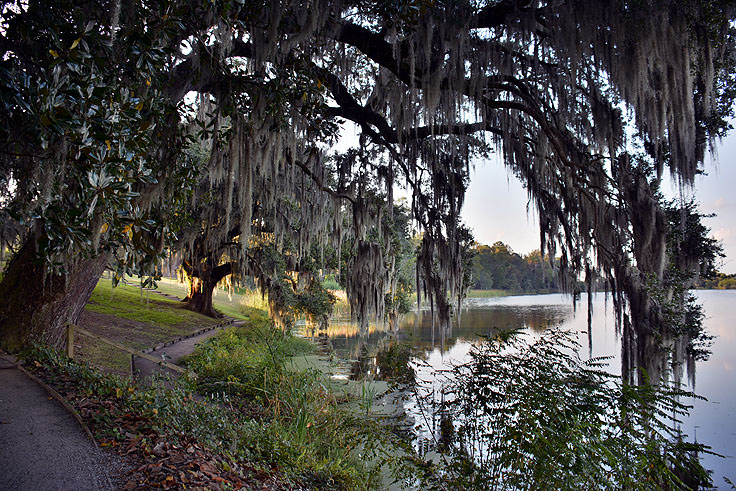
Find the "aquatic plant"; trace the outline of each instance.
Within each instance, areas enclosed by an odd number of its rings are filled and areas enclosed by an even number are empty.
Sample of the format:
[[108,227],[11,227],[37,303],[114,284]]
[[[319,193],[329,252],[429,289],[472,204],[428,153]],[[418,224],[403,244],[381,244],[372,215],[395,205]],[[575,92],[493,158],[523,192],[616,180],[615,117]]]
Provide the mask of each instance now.
[[687,414],[688,408],[682,401],[685,397],[698,397],[665,378],[654,384],[628,385],[618,376],[606,373],[604,359],[581,360],[578,354],[580,347],[572,334],[559,329],[550,329],[538,336],[523,336],[517,332],[488,340],[470,351],[470,362],[455,367],[451,372],[441,409],[452,420],[452,426],[445,429],[445,460],[436,467],[436,475],[427,478],[427,485],[435,489],[548,489],[569,490],[590,489],[633,490],[692,489],[711,484],[708,474],[698,461],[698,454],[709,450],[707,446],[688,442],[679,430],[678,420]]

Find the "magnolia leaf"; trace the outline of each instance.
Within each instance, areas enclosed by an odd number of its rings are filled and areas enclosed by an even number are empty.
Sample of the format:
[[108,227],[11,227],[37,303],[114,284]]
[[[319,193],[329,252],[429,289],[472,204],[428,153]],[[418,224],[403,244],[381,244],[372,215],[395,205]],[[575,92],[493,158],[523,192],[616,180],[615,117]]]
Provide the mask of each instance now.
[[95,195],[90,204],[90,206],[87,213],[88,216],[92,216],[98,200],[98,196],[96,195]]

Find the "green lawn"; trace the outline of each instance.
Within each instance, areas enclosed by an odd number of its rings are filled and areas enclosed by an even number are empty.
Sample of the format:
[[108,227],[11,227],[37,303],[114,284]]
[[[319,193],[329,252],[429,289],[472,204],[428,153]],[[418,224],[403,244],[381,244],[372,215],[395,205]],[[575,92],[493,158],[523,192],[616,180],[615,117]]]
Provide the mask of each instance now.
[[[237,293],[237,289],[230,294],[220,289],[216,289],[213,298],[213,304],[216,310],[228,316],[240,319],[248,319],[253,308],[267,310],[268,308],[266,302],[262,300],[259,293],[251,292],[247,292],[243,294]],[[167,278],[163,278],[157,282],[157,289],[161,292],[183,298],[186,296],[186,285],[175,279]]]
[[494,289],[488,290],[470,290],[467,295],[468,298],[487,298],[500,297],[507,296],[512,294],[508,290]]
[[202,319],[198,317],[192,318],[193,312],[180,308],[182,303],[163,297],[152,292],[143,291],[136,286],[121,284],[113,288],[110,281],[103,278],[98,283],[91,297],[86,309],[90,311],[150,324],[171,326],[194,323],[199,323],[209,318]]
[[[102,278],[98,283],[79,322],[80,326],[100,336],[125,345],[133,349],[142,350],[198,331],[221,321],[184,309],[182,303],[167,299],[153,292],[142,291],[136,286],[121,284],[113,289],[109,278]],[[77,355],[80,359],[106,370],[121,374],[127,374],[130,365],[129,355],[104,343],[79,333],[76,337]]]

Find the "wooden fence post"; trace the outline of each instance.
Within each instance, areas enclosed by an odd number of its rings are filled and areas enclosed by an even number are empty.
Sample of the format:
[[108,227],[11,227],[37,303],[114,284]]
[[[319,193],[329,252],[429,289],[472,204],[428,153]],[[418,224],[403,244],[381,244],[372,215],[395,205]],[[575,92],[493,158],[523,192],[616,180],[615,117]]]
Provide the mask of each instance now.
[[67,334],[66,339],[67,347],[66,345],[67,351],[67,355],[70,359],[74,359],[74,325],[68,322],[67,327]]

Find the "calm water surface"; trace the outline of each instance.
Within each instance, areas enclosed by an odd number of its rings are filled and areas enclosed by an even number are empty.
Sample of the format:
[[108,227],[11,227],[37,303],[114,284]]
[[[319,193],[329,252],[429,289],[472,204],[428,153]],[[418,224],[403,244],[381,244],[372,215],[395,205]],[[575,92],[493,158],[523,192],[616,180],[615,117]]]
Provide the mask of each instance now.
[[[560,325],[578,333],[581,346],[581,357],[611,357],[609,369],[610,373],[620,373],[620,340],[615,331],[611,302],[601,293],[593,298],[593,327],[589,337],[587,322],[586,297],[582,296],[577,312],[573,308],[570,297],[558,294],[518,296],[468,300],[462,314],[460,323],[444,336],[434,329],[428,316],[408,315],[402,323],[399,336],[412,343],[418,351],[416,368],[422,392],[440,396],[443,372],[453,365],[467,361],[471,346],[500,328],[519,328],[538,333],[550,326]],[[689,382],[687,388],[708,399],[683,401],[693,405],[690,416],[682,425],[682,431],[693,439],[710,446],[725,457],[703,456],[705,467],[714,470],[714,484],[721,489],[732,489],[723,480],[724,475],[736,482],[736,370],[736,292],[708,290],[696,292],[704,308],[706,330],[715,337],[711,347],[712,353],[707,361],[697,362],[694,377],[695,387]],[[432,420],[413,397],[404,402],[405,411],[413,423],[421,445],[422,437],[429,440],[437,433]],[[341,329],[337,324],[330,336],[338,354],[355,360],[362,349],[356,329]],[[385,342],[386,334],[374,329],[362,347],[363,351],[375,349]]]

